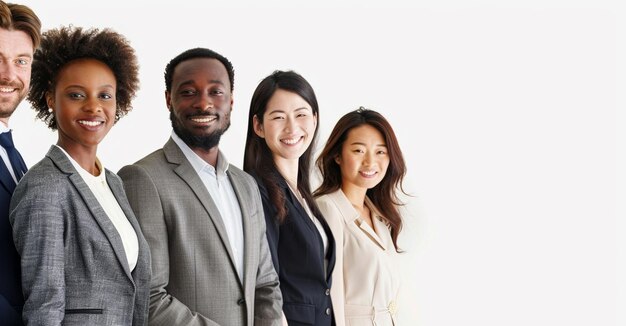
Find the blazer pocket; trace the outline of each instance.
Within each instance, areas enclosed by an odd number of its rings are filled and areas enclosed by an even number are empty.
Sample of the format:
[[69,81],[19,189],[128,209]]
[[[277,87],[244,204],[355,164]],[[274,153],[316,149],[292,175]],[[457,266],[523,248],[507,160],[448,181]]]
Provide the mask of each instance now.
[[88,308],[84,308],[82,309],[67,309],[65,310],[65,314],[103,314],[103,309]]
[[315,324],[315,305],[310,304],[294,303],[283,303],[283,311],[285,315],[289,322],[293,321],[296,322],[311,325]]

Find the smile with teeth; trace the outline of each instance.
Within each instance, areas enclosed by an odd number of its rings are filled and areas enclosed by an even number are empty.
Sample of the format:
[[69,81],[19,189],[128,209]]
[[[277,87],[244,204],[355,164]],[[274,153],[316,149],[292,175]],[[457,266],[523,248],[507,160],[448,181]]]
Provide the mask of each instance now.
[[364,176],[365,177],[372,177],[376,174],[378,173],[375,171],[360,171],[360,174]]
[[16,89],[17,88],[9,87],[0,87],[0,92],[5,93],[11,93],[15,91]]
[[217,117],[215,116],[195,116],[190,118],[190,120],[191,120],[198,123],[207,123],[216,120]]
[[288,145],[293,145],[299,142],[303,137],[296,137],[298,138],[293,138],[281,139],[281,143],[282,142]]
[[97,126],[101,124],[104,124],[104,121],[95,121],[83,120],[79,120],[78,123],[81,124],[92,127]]

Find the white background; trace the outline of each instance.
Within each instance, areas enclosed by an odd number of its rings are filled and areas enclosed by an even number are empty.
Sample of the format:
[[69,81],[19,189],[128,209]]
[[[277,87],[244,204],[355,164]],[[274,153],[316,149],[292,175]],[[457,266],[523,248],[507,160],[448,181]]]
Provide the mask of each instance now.
[[[595,325],[626,325],[626,186],[626,110],[626,46],[625,13],[614,1],[590,1],[349,1],[339,4],[329,1],[216,2],[195,0],[160,3],[153,1],[22,1],[38,13],[46,29],[68,24],[90,27],[110,27],[126,35],[136,49],[141,66],[141,90],[133,104],[135,109],[115,126],[99,148],[99,158],[113,172],[164,145],[171,131],[164,99],[163,71],[167,61],[190,47],[208,47],[228,57],[235,64],[235,101],[231,127],[219,146],[233,163],[241,167],[250,96],[260,80],[276,69],[292,69],[302,74],[315,88],[320,104],[320,139],[319,150],[339,116],[362,105],[382,112],[395,128],[408,165],[406,226],[400,242],[406,252],[401,269],[405,275],[400,315],[402,325]],[[35,116],[25,101],[10,121],[16,141],[29,166],[40,160],[56,138]]]

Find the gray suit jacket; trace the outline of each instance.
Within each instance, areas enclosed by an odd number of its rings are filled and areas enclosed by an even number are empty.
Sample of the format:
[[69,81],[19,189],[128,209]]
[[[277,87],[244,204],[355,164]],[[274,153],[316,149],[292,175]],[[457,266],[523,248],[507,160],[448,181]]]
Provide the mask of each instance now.
[[242,284],[238,276],[224,225],[218,209],[200,178],[175,142],[170,139],[163,147],[132,165],[122,168],[118,173],[124,181],[129,200],[138,218],[151,250],[153,267],[149,320],[150,325],[226,325],[231,326],[280,325],[282,301],[277,275],[273,267],[265,233],[266,227],[258,188],[251,176],[231,165],[228,169],[228,175],[239,201],[242,214],[244,237],[244,279]]
[[31,168],[18,184],[11,201],[10,216],[16,247],[21,257],[23,290],[25,299],[23,318],[27,325],[144,325],[147,319],[150,273],[150,260],[149,249],[125,195],[121,180],[113,173],[106,169],[106,178],[111,190],[138,236],[139,252],[137,265],[131,274],[122,242],[118,232],[89,188],[67,157],[58,147],[52,146],[45,158]]

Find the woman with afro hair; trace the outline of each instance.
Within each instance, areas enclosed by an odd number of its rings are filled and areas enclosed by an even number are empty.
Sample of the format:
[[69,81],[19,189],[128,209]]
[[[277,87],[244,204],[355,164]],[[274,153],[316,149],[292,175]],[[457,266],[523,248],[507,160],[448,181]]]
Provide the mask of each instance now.
[[35,52],[32,73],[31,89],[28,98],[40,119],[58,133],[58,141],[50,149],[44,158],[30,169],[20,181],[11,200],[10,216],[16,247],[21,257],[22,275],[22,287],[25,299],[23,318],[26,325],[145,325],[147,320],[150,273],[149,249],[125,195],[121,181],[117,175],[105,169],[97,156],[97,147],[115,123],[131,109],[131,101],[138,88],[138,65],[134,50],[123,36],[109,29],[84,29],[76,27],[62,27],[47,31],[42,36],[40,48]]

